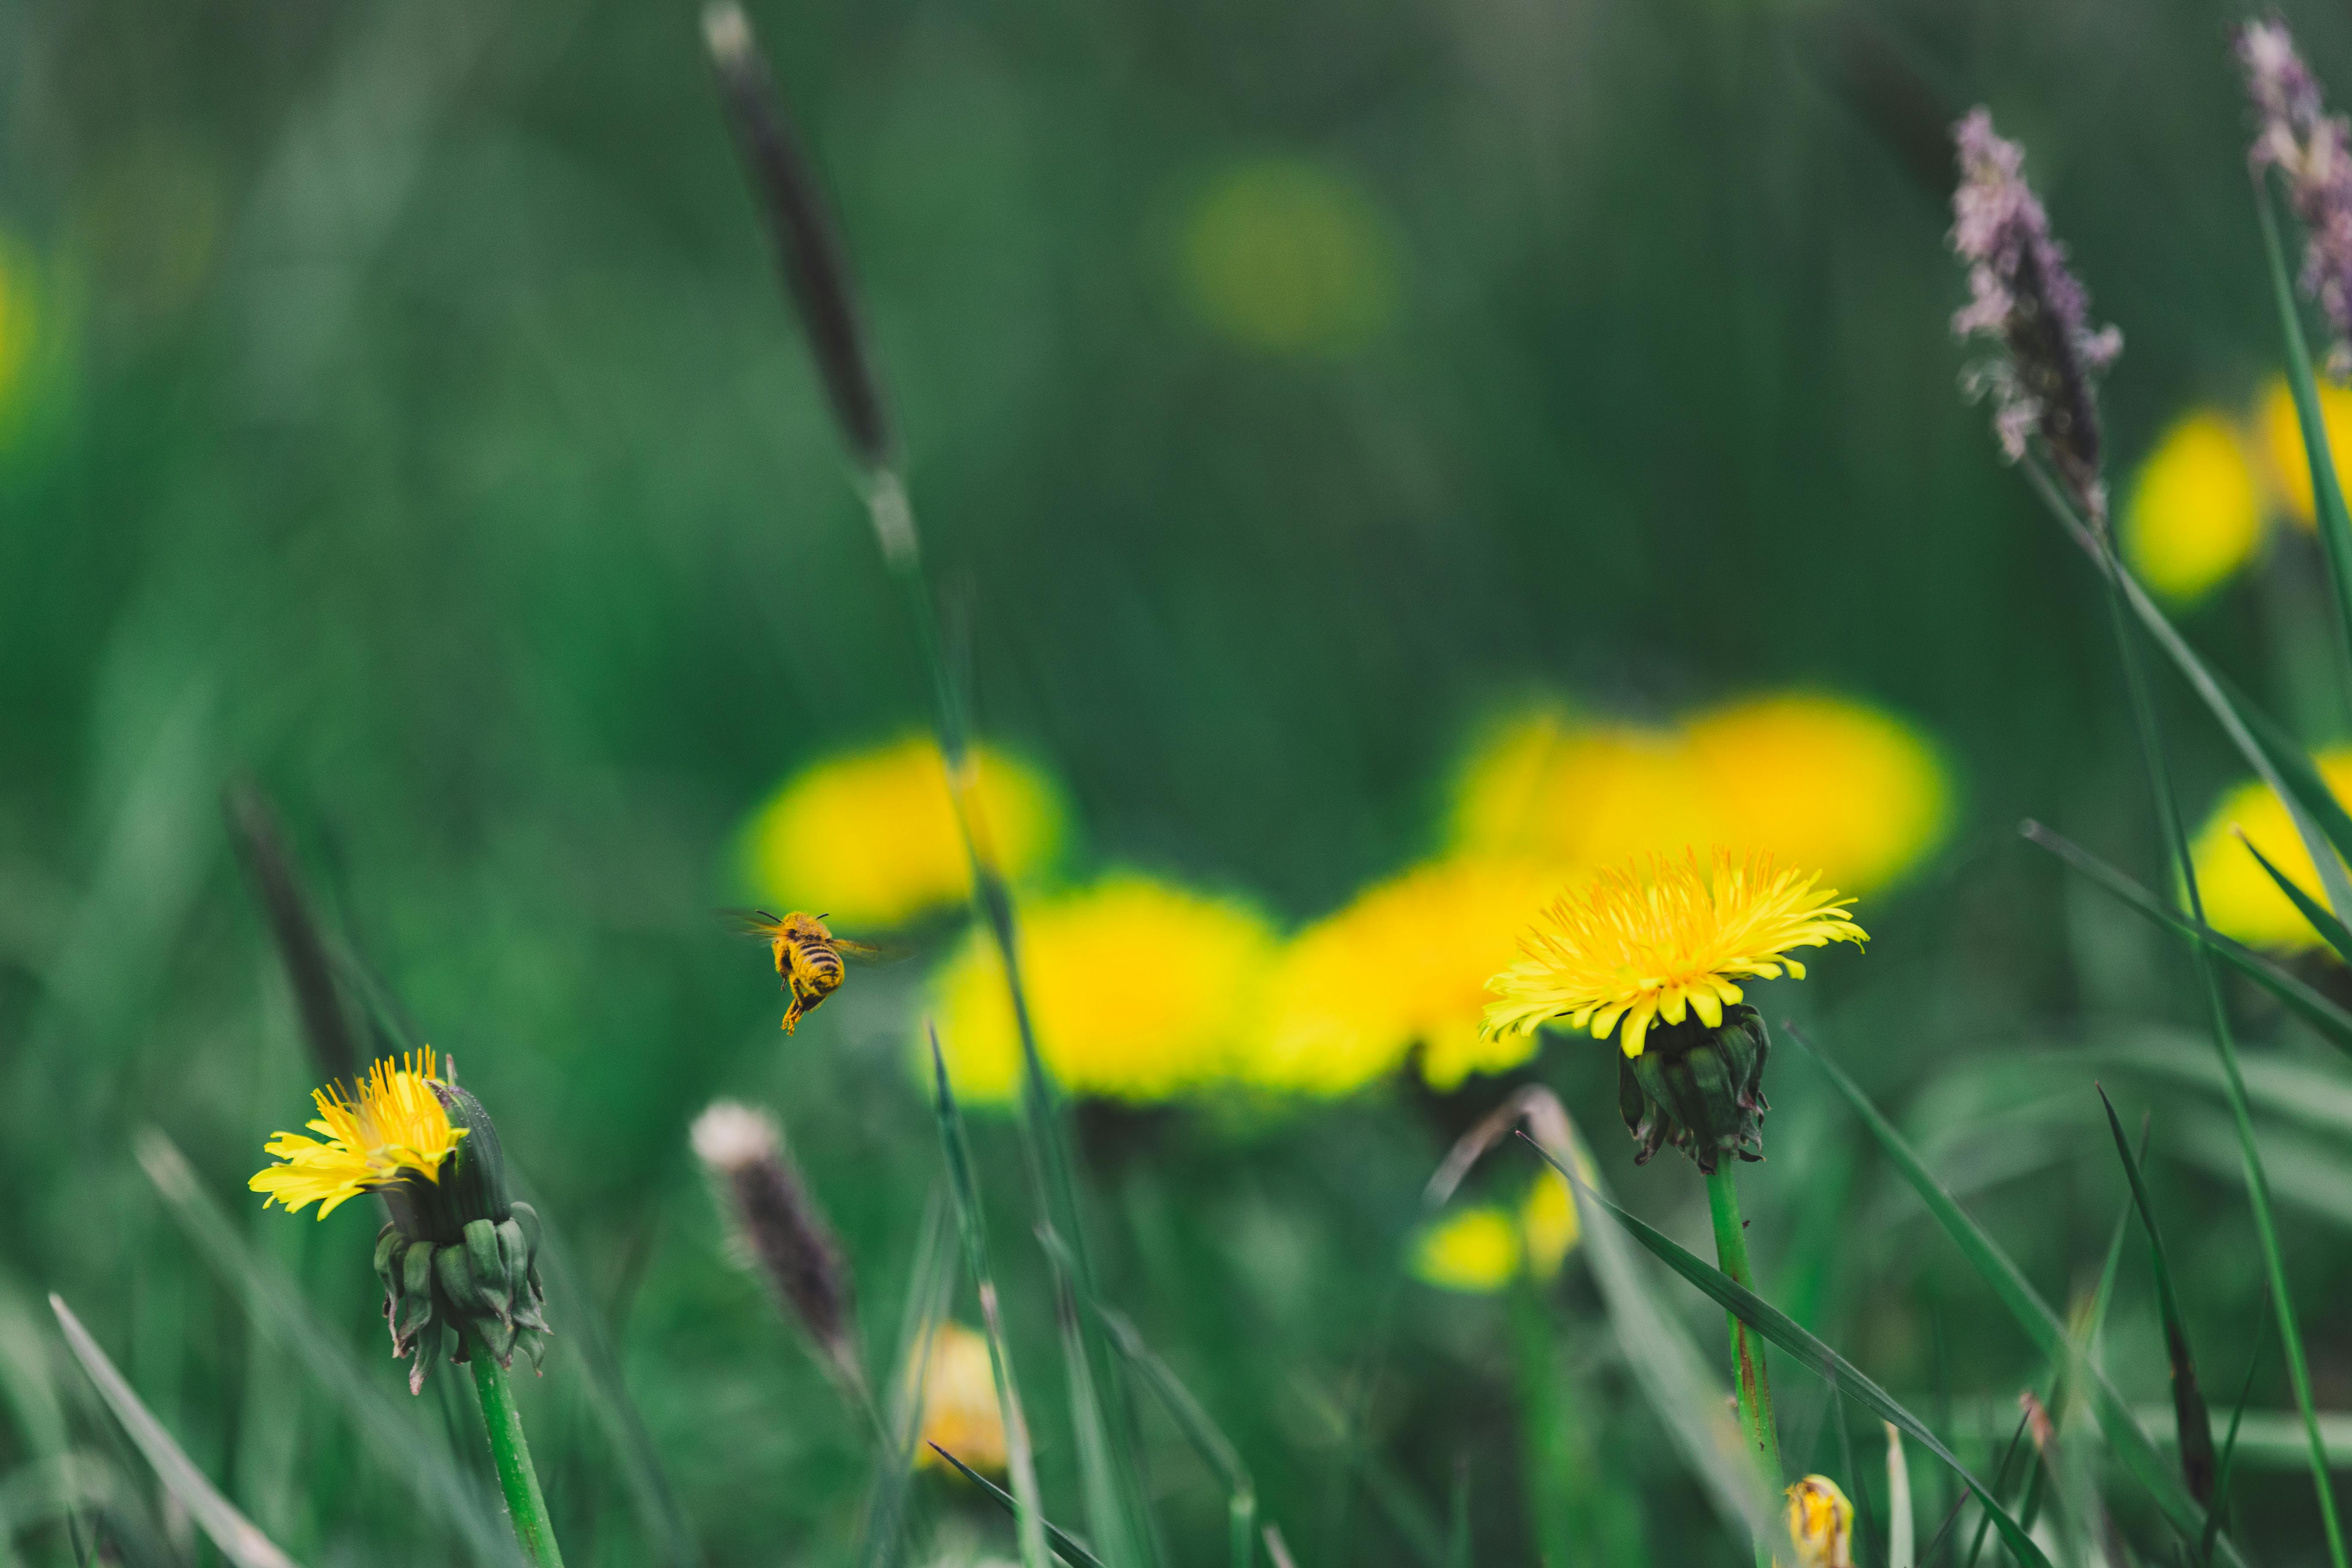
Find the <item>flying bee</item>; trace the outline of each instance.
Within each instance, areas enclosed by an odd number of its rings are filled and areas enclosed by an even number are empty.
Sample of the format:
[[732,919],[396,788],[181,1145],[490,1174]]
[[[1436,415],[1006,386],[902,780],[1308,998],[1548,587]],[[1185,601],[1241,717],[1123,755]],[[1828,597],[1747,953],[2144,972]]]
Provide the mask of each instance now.
[[793,911],[779,917],[761,910],[740,914],[744,932],[769,942],[775,968],[792,998],[781,1025],[786,1034],[795,1033],[797,1023],[839,988],[845,977],[845,957],[889,963],[902,954],[834,935],[824,924],[824,916]]

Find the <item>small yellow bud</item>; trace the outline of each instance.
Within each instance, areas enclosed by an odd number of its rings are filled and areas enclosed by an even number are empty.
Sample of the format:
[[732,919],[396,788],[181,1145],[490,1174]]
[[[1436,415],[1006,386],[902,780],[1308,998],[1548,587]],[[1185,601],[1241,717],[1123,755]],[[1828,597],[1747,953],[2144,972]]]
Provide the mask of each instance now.
[[1853,1568],[1851,1537],[1854,1508],[1834,1481],[1816,1473],[1788,1488],[1787,1521],[1799,1568]]

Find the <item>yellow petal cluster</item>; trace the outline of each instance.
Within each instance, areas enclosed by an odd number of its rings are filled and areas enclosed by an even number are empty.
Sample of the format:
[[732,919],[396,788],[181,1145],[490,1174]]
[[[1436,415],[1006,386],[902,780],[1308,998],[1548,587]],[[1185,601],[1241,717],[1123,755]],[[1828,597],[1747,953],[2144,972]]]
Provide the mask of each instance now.
[[2123,541],[2126,558],[2140,579],[2159,595],[2185,603],[2201,598],[2235,574],[2255,554],[2263,542],[2266,500],[2256,459],[2232,421],[2219,410],[2202,407],[2180,418],[2165,432],[2133,479],[2124,513]]
[[921,1402],[915,1465],[951,1469],[934,1449],[935,1444],[978,1472],[1003,1474],[1007,1466],[1007,1443],[990,1349],[982,1334],[952,1321],[942,1321],[930,1335],[927,1353],[909,1379],[910,1387],[919,1384]]
[[[1084,890],[1024,905],[1020,926],[1023,974],[1040,1052],[1058,1083],[1075,1093],[1137,1102],[1163,1101],[1233,1078],[1276,945],[1276,934],[1261,915],[1245,905],[1125,873]],[[1007,1103],[1017,1095],[1022,1077],[1021,1048],[1006,983],[992,941],[977,926],[937,975],[934,1000],[942,1051],[958,1096],[978,1103]]]
[[1617,1031],[1624,1057],[1638,1058],[1653,1023],[1678,1024],[1693,1014],[1710,1027],[1721,1025],[1725,1007],[1742,999],[1741,980],[1806,973],[1790,950],[1867,939],[1833,890],[1818,889],[1819,875],[1779,868],[1769,853],[1737,856],[1719,848],[1704,867],[1696,855],[1643,857],[1597,876],[1558,900],[1524,942],[1525,958],[1494,978],[1485,1027],[1495,1034],[1525,1034],[1557,1019],[1602,1040]]
[[1540,1174],[1516,1212],[1496,1205],[1463,1205],[1433,1221],[1415,1236],[1408,1263],[1412,1274],[1426,1284],[1463,1293],[1490,1293],[1506,1288],[1524,1268],[1534,1279],[1553,1279],[1580,1237],[1580,1219],[1566,1181],[1553,1172]]
[[[747,875],[761,899],[777,909],[805,909],[827,912],[841,929],[892,927],[971,897],[970,860],[955,816],[944,761],[934,742],[914,737],[818,763],[790,778],[753,817],[744,841]],[[1034,874],[1049,864],[1060,847],[1065,817],[1059,795],[1044,774],[990,747],[975,749],[976,797],[995,861],[1015,880]]]
[[1473,750],[1456,780],[1449,838],[1460,851],[1516,857],[1556,867],[1589,869],[1649,852],[1674,855],[1721,845],[1738,851],[1770,850],[1790,863],[1817,867],[1839,886],[1865,891],[1888,886],[1919,865],[1945,835],[1951,816],[1950,784],[1933,746],[1916,730],[1878,709],[1825,692],[1796,691],[1743,699],[1696,713],[1678,725],[1654,729],[1586,721],[1561,706],[1539,706],[1496,724]]
[[1827,1476],[1810,1475],[1787,1489],[1787,1522],[1798,1568],[1853,1568],[1852,1532],[1854,1512],[1853,1505],[1835,1482]]
[[[2239,839],[2240,832],[2278,869],[2324,907],[2327,903],[2315,868],[2284,805],[2261,780],[2249,780],[2225,793],[2194,838],[2190,851],[2209,922],[2218,931],[2253,945],[2280,950],[2300,950],[2319,946],[2322,939]],[[2335,748],[2316,753],[2313,759],[2322,778],[2339,801],[2352,803],[2352,748]]]
[[467,1131],[454,1128],[432,1085],[437,1082],[435,1054],[429,1047],[420,1053],[376,1061],[352,1098],[338,1083],[312,1092],[319,1116],[307,1124],[319,1139],[279,1131],[265,1144],[265,1152],[278,1161],[251,1177],[248,1187],[292,1212],[318,1201],[322,1220],[351,1197],[391,1184],[412,1173],[437,1184],[440,1169]]
[[1304,930],[1286,945],[1266,987],[1258,1036],[1242,1066],[1244,1078],[1264,1089],[1330,1095],[1351,1091],[1394,1070],[1417,1046],[1422,1075],[1434,1087],[1450,1090],[1472,1072],[1503,1071],[1534,1053],[1533,1038],[1482,1038],[1486,980],[1515,955],[1520,935],[1563,880],[1533,862],[1464,856],[1425,865],[1367,889],[1344,910]]

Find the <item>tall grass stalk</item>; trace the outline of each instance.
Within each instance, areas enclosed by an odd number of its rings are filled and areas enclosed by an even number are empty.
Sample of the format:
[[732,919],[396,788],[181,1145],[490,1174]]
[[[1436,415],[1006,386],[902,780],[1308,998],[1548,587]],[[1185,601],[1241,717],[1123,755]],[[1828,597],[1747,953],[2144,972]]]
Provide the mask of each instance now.
[[[2250,1203],[2287,1369],[2305,1431],[2311,1468],[2332,1568],[2347,1568],[2346,1543],[2333,1493],[2326,1444],[2320,1428],[2307,1359],[2292,1298],[2266,1176],[2252,1122],[2240,1059],[2218,972],[2206,944],[2192,938],[2189,943],[2223,1075],[2225,1095],[2238,1140]],[[2148,780],[2161,827],[2166,867],[2181,889],[2190,919],[2199,929],[2207,925],[2203,901],[2148,683],[2126,616],[2125,565],[2116,554],[2103,519],[2078,519],[2054,481],[2037,463],[2025,466],[2046,504],[2086,538],[2105,580],[2110,616]]]

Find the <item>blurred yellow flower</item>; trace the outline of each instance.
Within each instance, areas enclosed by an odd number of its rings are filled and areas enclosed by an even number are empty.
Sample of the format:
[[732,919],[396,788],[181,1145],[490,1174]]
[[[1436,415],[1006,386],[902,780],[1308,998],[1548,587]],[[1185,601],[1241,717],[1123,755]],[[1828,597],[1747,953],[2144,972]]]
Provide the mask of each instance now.
[[1867,941],[1834,889],[1820,889],[1818,874],[1780,869],[1767,851],[1740,856],[1718,848],[1704,868],[1696,854],[1639,857],[1559,899],[1532,931],[1524,947],[1527,956],[1493,979],[1485,1028],[1497,1035],[1526,1034],[1554,1021],[1589,1031],[1597,1041],[1618,1032],[1624,1058],[1639,1058],[1654,1024],[1678,1025],[1693,1015],[1710,1029],[1722,1027],[1726,1007],[1742,1001],[1740,980],[1806,974],[1791,949]]
[[[2272,480],[2290,517],[2306,530],[2315,527],[2314,495],[2309,463],[2291,392],[2284,376],[2274,378],[2262,396],[2259,416],[2263,447],[2268,458]],[[2334,460],[2339,486],[2352,486],[2345,464],[2352,456],[2352,392],[2337,386],[2323,374],[2316,379],[2323,424]]]
[[1503,1289],[1517,1273],[1522,1258],[1521,1232],[1516,1218],[1505,1209],[1490,1205],[1465,1205],[1430,1223],[1416,1237],[1411,1255],[1411,1269],[1416,1278],[1438,1288],[1468,1293],[1486,1293]]
[[1553,1278],[1580,1237],[1580,1218],[1567,1180],[1554,1171],[1539,1173],[1521,1205],[1519,1216],[1529,1272],[1539,1281]]
[[1528,1058],[1537,1047],[1532,1037],[1498,1041],[1480,1038],[1486,980],[1516,954],[1520,937],[1563,879],[1527,862],[1465,858],[1427,864],[1364,891],[1347,908],[1302,931],[1286,945],[1267,985],[1259,1037],[1241,1066],[1242,1077],[1264,1089],[1323,1094],[1345,1094],[1392,1070],[1419,1045],[1422,1075],[1435,1088],[1453,1089],[1470,1073],[1499,1071]]
[[1183,279],[1192,307],[1210,325],[1249,347],[1289,352],[1345,350],[1368,340],[1387,325],[1394,311],[1397,289],[1395,247],[1382,213],[1357,184],[1334,168],[1302,159],[1253,161],[1227,171],[1201,195],[1189,216],[1182,239]]
[[[747,870],[760,896],[780,910],[803,909],[829,914],[840,930],[887,928],[971,897],[970,865],[954,814],[942,758],[933,741],[919,736],[821,762],[793,776],[755,815],[746,838]],[[1064,812],[1057,794],[1044,774],[990,748],[976,749],[979,801],[994,853],[1006,876],[1020,879],[1049,864],[1061,842]]]
[[951,1469],[931,1447],[935,1444],[978,1472],[1003,1474],[1007,1465],[1007,1444],[990,1349],[984,1335],[952,1321],[940,1321],[930,1336],[928,1353],[919,1371],[921,1414],[914,1458],[916,1466]]
[[[1021,927],[1021,960],[1040,1052],[1061,1084],[1075,1093],[1140,1102],[1163,1100],[1233,1077],[1277,942],[1263,917],[1245,906],[1126,874],[1088,889],[1024,907]],[[1022,1051],[999,958],[984,931],[975,927],[934,982],[942,1052],[959,1096],[976,1102],[1007,1103],[1017,1095]]]
[[1716,842],[1720,837],[1717,808],[1706,778],[1678,732],[1585,723],[1559,707],[1540,707],[1494,727],[1474,751],[1456,781],[1450,838],[1462,848],[1576,868],[1612,863],[1641,851],[1675,852]]
[[[2221,799],[2192,843],[2191,855],[2210,925],[2251,945],[2293,950],[2319,946],[2322,940],[2236,837],[2240,829],[2272,864],[2321,904],[2326,903],[2316,871],[2284,804],[2260,779],[2238,784]],[[2336,798],[2352,804],[2352,746],[2319,752],[2314,759],[2321,776]]]
[[1834,1481],[1823,1475],[1810,1475],[1787,1489],[1787,1523],[1799,1568],[1853,1568],[1851,1543],[1854,1512],[1853,1505]]
[[2218,410],[2199,409],[2179,419],[2168,428],[2137,471],[2124,514],[2124,550],[2136,574],[2158,593],[2177,600],[2199,599],[2241,569],[2259,551],[2266,515],[2263,479],[2231,420]]
[[[1925,737],[1890,715],[1850,700],[1818,693],[1794,693],[1742,700],[1700,714],[1686,725],[1688,752],[1714,796],[1720,844],[1738,852],[1770,850],[1784,863],[1817,868],[1824,880],[1850,890],[1881,889],[1920,862],[1942,837],[1950,816],[1949,791],[1941,763]],[[1671,855],[1685,846],[1669,842],[1645,846]]]

